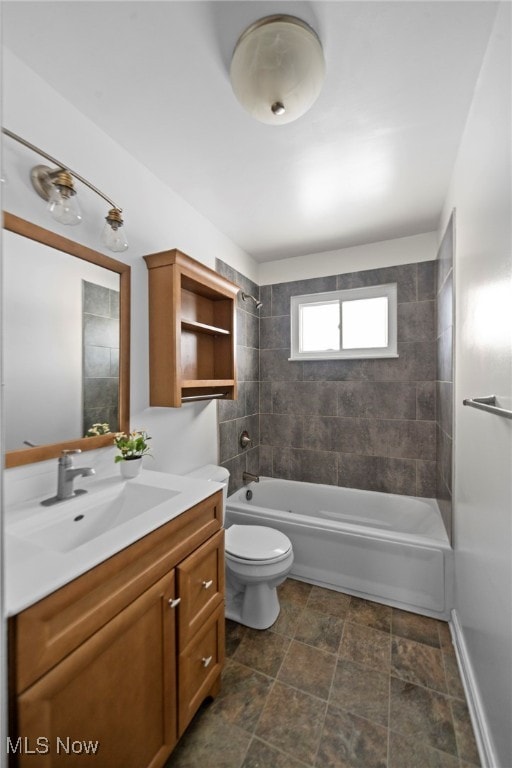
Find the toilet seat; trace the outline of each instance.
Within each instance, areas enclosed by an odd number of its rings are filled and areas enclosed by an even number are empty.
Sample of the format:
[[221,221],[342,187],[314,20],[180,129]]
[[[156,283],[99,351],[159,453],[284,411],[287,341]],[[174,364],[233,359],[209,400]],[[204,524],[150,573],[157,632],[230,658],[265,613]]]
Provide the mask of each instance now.
[[225,541],[225,550],[226,558],[236,562],[271,563],[278,562],[284,559],[289,555],[292,545],[288,537],[279,531],[265,526],[233,525],[226,530]]

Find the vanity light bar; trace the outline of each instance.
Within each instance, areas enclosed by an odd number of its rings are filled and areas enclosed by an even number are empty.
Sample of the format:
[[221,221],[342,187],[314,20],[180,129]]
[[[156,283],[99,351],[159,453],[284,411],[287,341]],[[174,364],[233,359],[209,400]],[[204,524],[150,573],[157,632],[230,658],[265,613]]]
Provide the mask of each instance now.
[[[46,200],[52,194],[48,191],[54,184],[58,185],[60,176],[65,172],[85,185],[109,204],[111,208],[106,217],[107,226],[113,229],[115,234],[124,223],[121,217],[122,209],[117,204],[94,185],[78,173],[35,145],[6,128],[2,127],[2,133],[10,138],[43,157],[57,167],[55,171],[44,166],[36,166],[32,171],[32,183],[37,193]],[[117,247],[109,243],[108,239],[103,241],[113,251],[124,251],[128,246],[126,239],[122,245],[118,237]],[[71,185],[69,194],[75,194],[70,180]],[[82,216],[78,216],[74,224],[80,220]]]

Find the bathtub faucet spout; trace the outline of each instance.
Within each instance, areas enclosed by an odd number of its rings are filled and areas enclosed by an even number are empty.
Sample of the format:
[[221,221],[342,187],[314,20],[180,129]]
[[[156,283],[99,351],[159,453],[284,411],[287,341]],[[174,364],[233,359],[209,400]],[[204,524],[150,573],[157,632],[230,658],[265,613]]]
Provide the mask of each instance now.
[[243,472],[242,476],[244,485],[245,485],[251,482],[259,482],[260,479],[259,476],[253,474],[248,472]]

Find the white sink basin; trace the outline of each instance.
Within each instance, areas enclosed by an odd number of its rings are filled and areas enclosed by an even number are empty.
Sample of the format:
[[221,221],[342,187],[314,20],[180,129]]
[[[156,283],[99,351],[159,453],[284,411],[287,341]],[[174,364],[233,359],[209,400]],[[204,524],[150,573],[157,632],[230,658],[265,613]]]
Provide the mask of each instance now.
[[181,491],[139,483],[128,482],[119,487],[65,501],[50,509],[39,508],[37,512],[9,527],[9,533],[18,538],[46,549],[64,553],[69,552],[95,539],[105,533],[169,501],[179,495]]

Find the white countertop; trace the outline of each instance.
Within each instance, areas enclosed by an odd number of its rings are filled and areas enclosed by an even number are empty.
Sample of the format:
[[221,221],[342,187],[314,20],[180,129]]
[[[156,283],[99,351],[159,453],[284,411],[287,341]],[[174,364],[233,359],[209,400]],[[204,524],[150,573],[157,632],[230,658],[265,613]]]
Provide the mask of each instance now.
[[[6,612],[8,616],[15,615],[123,549],[181,514],[204,499],[223,488],[220,483],[147,470],[143,470],[137,478],[127,481],[117,475],[99,480],[90,486],[87,494],[57,504],[49,508],[40,506],[41,498],[13,506],[6,511],[5,544],[5,593]],[[55,510],[55,516],[69,509],[70,516],[96,503],[101,493],[119,490],[128,482],[149,485],[158,488],[174,490],[180,492],[170,500],[158,505],[67,552],[61,552],[27,541],[14,533],[24,521],[40,512],[42,516],[48,514],[48,510]]]

